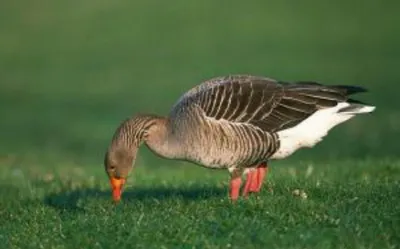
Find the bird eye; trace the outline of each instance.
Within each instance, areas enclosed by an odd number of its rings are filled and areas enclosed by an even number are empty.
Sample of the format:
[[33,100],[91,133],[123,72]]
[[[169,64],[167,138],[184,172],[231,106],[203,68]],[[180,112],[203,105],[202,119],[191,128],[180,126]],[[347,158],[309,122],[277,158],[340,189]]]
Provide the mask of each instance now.
[[110,167],[109,165],[109,170],[114,171],[115,170],[115,166],[111,165]]

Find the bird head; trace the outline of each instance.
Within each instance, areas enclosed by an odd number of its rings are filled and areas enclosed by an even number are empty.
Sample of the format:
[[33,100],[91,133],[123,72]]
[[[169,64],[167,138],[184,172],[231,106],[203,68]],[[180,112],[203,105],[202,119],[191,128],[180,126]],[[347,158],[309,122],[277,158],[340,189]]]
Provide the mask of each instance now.
[[111,147],[107,152],[105,158],[105,162],[104,162],[106,174],[108,175],[112,190],[112,194],[114,202],[119,202],[121,198],[122,192],[128,176],[133,167],[135,159],[134,153],[128,149],[119,147],[115,148],[116,147]]
[[147,136],[147,133],[150,128],[154,126],[160,118],[153,115],[144,115],[142,114],[125,120],[120,125],[115,132],[106,154],[104,163],[106,172],[109,178],[112,189],[112,193],[114,201],[117,202],[121,199],[121,194],[127,178],[135,163],[138,149]]

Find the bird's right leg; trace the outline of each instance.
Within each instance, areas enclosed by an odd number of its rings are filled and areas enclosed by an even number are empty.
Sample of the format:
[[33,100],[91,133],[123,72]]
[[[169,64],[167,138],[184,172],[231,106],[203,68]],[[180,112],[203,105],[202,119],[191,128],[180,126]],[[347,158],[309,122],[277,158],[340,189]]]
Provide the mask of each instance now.
[[254,193],[260,192],[261,188],[263,184],[264,179],[268,172],[268,167],[267,163],[261,163],[257,168],[253,178],[254,178],[251,185],[250,186],[249,191],[252,192],[256,192]]
[[258,178],[257,180],[258,174],[258,173],[257,169],[251,168],[246,169],[248,170],[246,178],[246,181],[242,194],[246,198],[251,191],[252,193],[252,189],[255,189],[257,184]]
[[248,171],[247,173],[246,182],[243,191],[242,196],[246,197],[251,193],[256,193],[260,192],[263,182],[264,179],[268,171],[268,165],[265,163],[261,163],[254,168],[254,167],[246,169]]

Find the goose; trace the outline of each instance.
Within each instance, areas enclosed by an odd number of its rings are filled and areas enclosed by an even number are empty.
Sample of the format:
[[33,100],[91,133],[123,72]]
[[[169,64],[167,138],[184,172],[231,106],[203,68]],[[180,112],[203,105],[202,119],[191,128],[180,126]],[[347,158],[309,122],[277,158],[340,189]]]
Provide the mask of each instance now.
[[[301,148],[311,148],[321,141],[333,127],[350,119],[359,114],[372,112],[375,108],[360,101],[350,98],[350,95],[367,91],[364,87],[343,85],[325,85],[315,82],[302,81],[296,82],[285,82],[259,76],[247,75],[228,75],[207,80],[191,89],[180,97],[166,117],[152,114],[138,114],[124,120],[117,128],[106,151],[104,164],[112,189],[112,197],[115,202],[120,201],[124,184],[134,165],[139,147],[143,143],[154,153],[164,158],[188,161],[201,166],[213,169],[227,169],[230,175],[229,198],[235,202],[240,196],[247,197],[249,193],[260,192],[270,161],[286,158]],[[241,194],[242,178],[246,174],[246,181]]]

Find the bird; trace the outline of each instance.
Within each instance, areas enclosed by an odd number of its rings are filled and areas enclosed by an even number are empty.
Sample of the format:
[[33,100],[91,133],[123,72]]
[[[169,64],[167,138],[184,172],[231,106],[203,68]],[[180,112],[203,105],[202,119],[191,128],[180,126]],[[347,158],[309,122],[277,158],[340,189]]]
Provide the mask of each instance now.
[[[332,128],[358,115],[374,111],[375,107],[355,99],[351,95],[368,91],[365,87],[349,85],[329,85],[311,81],[301,81],[287,82],[261,76],[238,74],[209,78],[180,96],[167,116],[139,113],[129,117],[122,121],[116,129],[106,150],[104,161],[105,170],[111,185],[113,201],[119,202],[128,176],[134,166],[139,147],[144,144],[153,152],[163,158],[187,161],[211,169],[226,169],[230,174],[229,197],[233,202],[242,197],[246,198],[249,194],[260,192],[271,161],[285,159],[301,148],[312,148],[324,138]],[[246,181],[242,189],[242,179],[246,175]]]

